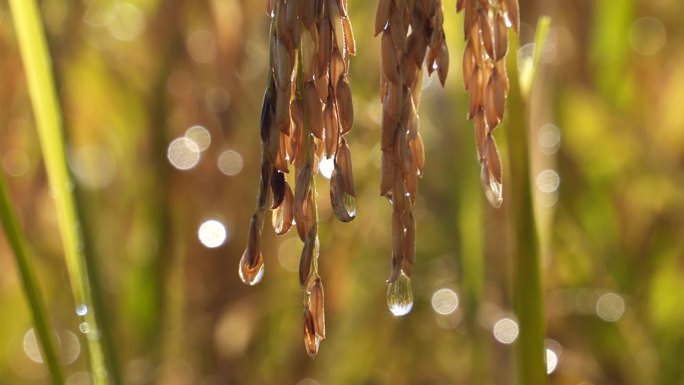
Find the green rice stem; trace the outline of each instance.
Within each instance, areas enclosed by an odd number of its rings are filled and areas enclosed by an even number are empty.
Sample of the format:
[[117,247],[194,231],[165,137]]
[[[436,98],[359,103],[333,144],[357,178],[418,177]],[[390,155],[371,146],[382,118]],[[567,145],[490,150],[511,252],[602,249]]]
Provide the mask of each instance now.
[[84,250],[84,241],[73,191],[74,187],[67,165],[62,117],[53,76],[51,59],[48,49],[42,20],[36,0],[9,0],[20,51],[24,65],[31,100],[33,107],[42,152],[46,168],[50,189],[55,201],[59,229],[62,240],[66,263],[78,315],[83,318],[79,328],[86,336],[91,370],[95,385],[117,384],[119,378],[112,363],[112,357],[105,356],[103,336],[109,335],[102,324],[97,321],[102,317],[98,314],[100,301],[95,301],[91,285],[97,283]]
[[[511,181],[510,204],[513,230],[514,298],[514,307],[519,323],[519,334],[517,346],[518,385],[542,385],[546,383],[545,349],[544,344],[545,332],[543,314],[543,297],[538,233],[535,222],[534,205],[531,183],[531,170],[529,140],[529,97],[539,65],[540,55],[535,53],[532,65],[522,67],[526,72],[518,71],[517,55],[518,41],[516,37],[511,40],[511,53],[509,63],[513,65],[509,71],[511,91],[509,95],[509,117],[506,129],[508,145]],[[538,23],[536,42],[537,52],[541,52],[550,21],[549,17],[542,17]]]

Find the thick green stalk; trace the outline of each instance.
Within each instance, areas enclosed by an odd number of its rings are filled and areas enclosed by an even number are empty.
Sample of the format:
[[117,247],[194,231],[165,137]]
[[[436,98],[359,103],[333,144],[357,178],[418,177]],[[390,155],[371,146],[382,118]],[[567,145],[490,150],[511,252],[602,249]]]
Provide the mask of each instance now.
[[[465,323],[471,343],[470,354],[471,360],[470,367],[471,371],[470,378],[471,383],[477,385],[487,385],[492,383],[491,369],[489,371],[489,354],[487,341],[492,337],[483,331],[479,321],[480,304],[483,298],[486,273],[483,226],[485,221],[482,216],[486,214],[480,199],[482,191],[479,181],[479,169],[471,167],[458,167],[457,176],[448,188],[457,190],[454,203],[457,207],[456,226],[459,232],[458,245],[460,252],[461,273],[460,280],[462,284],[463,300],[465,315]],[[455,130],[457,135],[455,144],[460,150],[455,152],[459,165],[468,165],[476,158],[475,149],[472,142],[472,132],[468,130]]]
[[27,252],[26,242],[19,226],[5,186],[4,176],[0,172],[0,220],[10,246],[14,254],[22,282],[23,288],[31,310],[36,334],[41,346],[44,360],[47,364],[53,384],[60,385],[64,383],[64,377],[59,361],[52,332],[49,326],[48,317],[35,276],[32,264]]
[[[528,132],[529,120],[529,97],[539,62],[541,49],[537,49],[534,57],[529,62],[517,63],[517,54],[518,42],[515,36],[511,42],[511,53],[509,57],[510,92],[508,100],[508,123],[506,128],[510,169],[510,205],[513,230],[514,292],[514,307],[519,323],[520,331],[517,343],[518,377],[518,385],[542,385],[546,383],[545,349],[544,345],[543,296],[541,279],[539,245],[535,220],[530,173],[530,156]],[[539,22],[537,32],[536,47],[542,47],[550,19],[542,18]]]
[[90,271],[84,249],[76,205],[72,194],[73,186],[67,165],[65,145],[63,135],[63,124],[52,72],[51,61],[46,41],[42,20],[35,0],[9,0],[25,71],[50,187],[55,200],[58,223],[63,245],[68,272],[75,301],[77,314],[84,319],[79,328],[86,336],[91,368],[96,385],[105,385],[111,382],[116,383],[117,374],[106,361],[102,341],[103,332],[96,318],[97,303],[93,300]]

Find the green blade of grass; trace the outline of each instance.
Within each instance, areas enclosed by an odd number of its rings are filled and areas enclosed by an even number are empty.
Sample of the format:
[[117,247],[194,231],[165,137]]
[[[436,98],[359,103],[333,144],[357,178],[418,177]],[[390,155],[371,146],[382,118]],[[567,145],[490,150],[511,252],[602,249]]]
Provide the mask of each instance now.
[[27,298],[34,322],[35,331],[41,347],[44,359],[47,364],[53,384],[58,385],[64,384],[64,378],[55,347],[54,336],[49,326],[48,317],[35,276],[31,261],[28,255],[25,239],[20,229],[5,185],[4,176],[0,172],[0,218],[6,237],[15,257],[24,291]]
[[542,385],[546,383],[545,349],[544,344],[543,298],[538,237],[535,221],[534,206],[530,175],[530,156],[528,132],[529,124],[529,96],[539,64],[541,56],[536,52],[541,52],[550,21],[549,17],[541,17],[537,30],[535,55],[525,63],[517,63],[518,37],[511,38],[510,71],[510,93],[508,99],[508,123],[506,128],[509,156],[511,187],[510,204],[514,244],[512,249],[514,268],[514,305],[520,329],[517,346],[518,385]]
[[111,357],[104,356],[102,336],[108,336],[102,324],[97,322],[102,318],[97,314],[99,301],[95,301],[91,284],[97,282],[91,275],[83,245],[84,241],[80,228],[79,218],[75,201],[72,191],[73,187],[67,165],[65,145],[63,135],[63,124],[52,72],[51,61],[46,41],[42,20],[35,0],[10,0],[9,2],[21,54],[26,74],[30,96],[33,107],[43,156],[47,172],[50,188],[55,200],[57,216],[69,276],[78,315],[84,318],[79,328],[86,334],[90,365],[95,385],[105,385],[119,382]]

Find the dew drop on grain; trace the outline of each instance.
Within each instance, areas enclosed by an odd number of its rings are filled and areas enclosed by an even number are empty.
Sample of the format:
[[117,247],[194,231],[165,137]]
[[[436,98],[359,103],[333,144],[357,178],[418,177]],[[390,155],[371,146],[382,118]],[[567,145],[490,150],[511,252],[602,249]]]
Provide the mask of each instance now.
[[403,316],[409,313],[413,306],[413,296],[410,278],[402,270],[397,280],[388,284],[387,301],[388,307],[392,314],[396,316]]

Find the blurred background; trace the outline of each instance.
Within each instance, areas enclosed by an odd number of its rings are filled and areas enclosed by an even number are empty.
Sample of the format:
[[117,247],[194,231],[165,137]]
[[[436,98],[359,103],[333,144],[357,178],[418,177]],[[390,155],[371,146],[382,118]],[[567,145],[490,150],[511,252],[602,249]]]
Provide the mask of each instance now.
[[[472,125],[465,119],[467,102],[461,79],[462,15],[455,15],[455,1],[444,1],[451,65],[445,90],[434,80],[426,81],[420,114],[428,161],[416,205],[417,263],[413,276],[415,305],[409,316],[394,319],[386,308],[386,280],[390,266],[390,204],[379,196],[379,40],[372,36],[376,1],[348,1],[359,54],[352,60],[350,76],[356,115],[353,131],[347,136],[354,157],[358,218],[346,225],[333,219],[325,175],[318,177],[321,247],[320,269],[327,295],[327,336],[315,361],[306,356],[302,339],[301,291],[296,273],[301,243],[293,232],[277,238],[267,223],[262,243],[267,266],[263,282],[253,288],[241,284],[237,272],[258,185],[260,146],[258,122],[267,69],[269,21],[263,1],[233,0],[184,1],[180,0],[49,0],[41,3],[67,128],[70,166],[75,178],[87,236],[99,270],[119,367],[126,384],[203,385],[234,384],[513,384],[518,326],[512,307],[510,232],[507,200],[498,211],[489,207],[480,188]],[[684,2],[676,0],[522,0],[521,53],[530,52],[537,17],[547,13],[554,21],[543,53],[543,68],[532,99],[530,138],[533,148],[533,178],[542,248],[548,383],[560,385],[684,384],[684,296],[684,25]],[[83,338],[71,293],[12,21],[6,1],[0,4],[0,162],[30,245],[70,385],[90,385]],[[0,384],[49,384],[11,252],[3,235],[0,239]],[[506,160],[505,124],[496,135]]]

